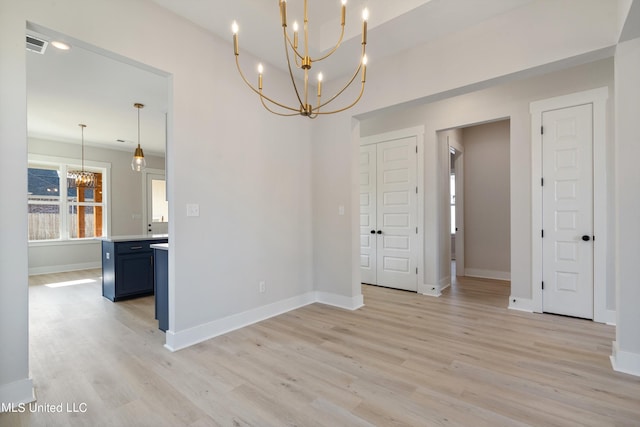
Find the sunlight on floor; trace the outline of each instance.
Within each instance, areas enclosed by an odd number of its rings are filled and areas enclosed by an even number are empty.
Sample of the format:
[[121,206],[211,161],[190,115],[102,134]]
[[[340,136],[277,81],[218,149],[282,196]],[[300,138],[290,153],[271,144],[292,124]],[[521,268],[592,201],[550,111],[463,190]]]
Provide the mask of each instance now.
[[97,281],[93,279],[80,279],[78,280],[74,280],[61,282],[45,284],[44,286],[52,288],[64,287],[69,286],[77,285],[81,284],[94,283]]

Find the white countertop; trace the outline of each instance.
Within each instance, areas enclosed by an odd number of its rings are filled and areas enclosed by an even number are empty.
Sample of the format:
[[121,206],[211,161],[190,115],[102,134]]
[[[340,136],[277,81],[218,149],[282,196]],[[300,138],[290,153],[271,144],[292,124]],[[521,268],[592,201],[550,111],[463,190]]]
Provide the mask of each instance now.
[[158,244],[154,244],[148,245],[151,247],[149,248],[164,250],[168,250],[169,248],[169,247],[168,243],[156,243]]
[[112,242],[138,241],[143,240],[157,240],[168,239],[168,234],[156,234],[152,235],[133,235],[113,236],[109,236],[98,238],[101,240]]

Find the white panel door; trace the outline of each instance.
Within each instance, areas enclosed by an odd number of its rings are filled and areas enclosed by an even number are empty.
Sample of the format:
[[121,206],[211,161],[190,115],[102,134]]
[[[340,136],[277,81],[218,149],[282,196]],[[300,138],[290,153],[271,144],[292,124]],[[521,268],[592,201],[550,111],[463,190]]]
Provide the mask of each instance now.
[[592,104],[579,106],[544,112],[542,118],[544,132],[542,141],[543,183],[542,191],[543,195],[543,311],[553,313],[593,319],[593,145]]
[[360,243],[360,256],[361,280],[363,283],[376,284],[376,248],[377,240],[376,236],[377,224],[376,212],[377,208],[376,189],[376,145],[362,146],[360,152]]
[[410,137],[377,144],[377,233],[377,272],[377,281],[379,285],[408,290],[417,291],[417,231],[416,138]]
[[375,284],[400,289],[417,291],[417,195],[416,191],[417,173],[416,137],[408,137],[382,142],[361,147],[360,160],[360,223],[361,275],[363,283]]

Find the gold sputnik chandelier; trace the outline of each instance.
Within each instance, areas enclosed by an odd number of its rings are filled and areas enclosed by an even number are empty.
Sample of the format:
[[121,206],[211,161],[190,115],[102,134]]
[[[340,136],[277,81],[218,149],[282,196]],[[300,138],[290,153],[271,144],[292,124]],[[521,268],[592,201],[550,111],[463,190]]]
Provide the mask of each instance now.
[[[290,116],[301,115],[312,119],[322,115],[338,113],[353,107],[362,97],[364,90],[366,78],[366,65],[367,61],[366,52],[368,9],[363,10],[361,53],[358,65],[353,75],[348,81],[345,86],[325,101],[322,100],[322,72],[317,75],[317,99],[315,105],[311,104],[309,89],[309,73],[313,64],[328,58],[338,49],[343,40],[345,30],[346,0],[342,0],[341,13],[341,30],[339,39],[335,46],[324,55],[317,58],[311,58],[309,54],[308,29],[308,0],[304,0],[303,41],[303,46],[299,46],[299,30],[297,22],[294,22],[292,38],[288,31],[287,16],[287,0],[279,0],[280,15],[283,32],[284,48],[290,77],[299,105],[293,107],[277,101],[263,93],[263,64],[258,64],[258,87],[253,86],[247,79],[240,68],[239,60],[238,24],[234,21],[232,26],[234,51],[237,67],[240,75],[244,81],[260,98],[262,104],[269,112],[282,116]],[[357,98],[350,104],[344,107],[332,110],[323,109],[341,95],[354,81],[361,72],[361,87]],[[293,70],[302,70],[304,86],[299,89]],[[293,56],[294,67],[293,68],[291,56]]]

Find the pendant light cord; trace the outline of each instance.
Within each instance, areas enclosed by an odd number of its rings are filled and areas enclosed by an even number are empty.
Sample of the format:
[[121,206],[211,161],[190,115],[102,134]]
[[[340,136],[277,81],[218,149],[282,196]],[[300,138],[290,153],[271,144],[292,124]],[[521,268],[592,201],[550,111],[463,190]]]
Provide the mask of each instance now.
[[81,160],[82,172],[84,172],[85,171],[84,164],[84,125],[80,125],[81,127],[81,135],[82,137],[81,142],[82,140],[81,149]]
[[138,148],[140,148],[140,107],[137,107],[138,112],[137,117],[138,115]]

